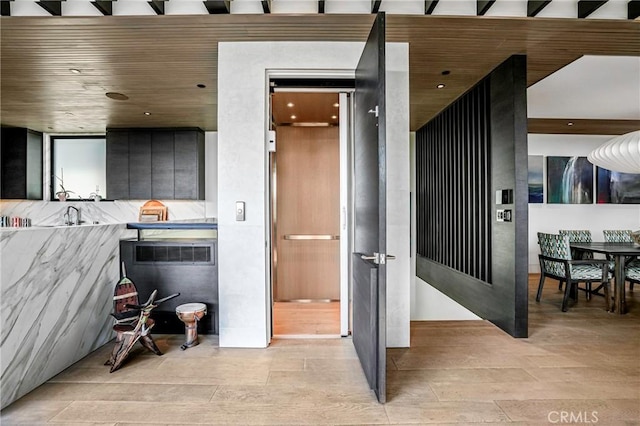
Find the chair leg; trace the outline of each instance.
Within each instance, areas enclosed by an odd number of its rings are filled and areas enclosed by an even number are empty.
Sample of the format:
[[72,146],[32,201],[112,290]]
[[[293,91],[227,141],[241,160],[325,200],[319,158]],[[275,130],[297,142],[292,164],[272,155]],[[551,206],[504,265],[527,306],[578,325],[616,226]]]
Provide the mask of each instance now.
[[630,285],[629,287],[630,291],[633,291],[634,287],[634,282],[632,281],[630,281]]
[[574,283],[569,281],[566,284],[562,303],[561,310],[564,312],[568,311],[567,310],[567,303],[571,292],[574,287]]
[[162,355],[162,353],[157,346],[154,341],[150,334],[146,334],[148,335],[142,336],[140,337],[140,341],[143,346],[149,350],[157,355]]
[[562,288],[564,281],[560,280],[559,279],[558,290],[561,291],[562,289]]
[[134,332],[126,332],[122,333],[123,337],[121,340],[120,344],[116,346],[116,355],[114,361],[111,365],[110,374],[118,369],[119,369],[122,364],[128,356],[129,353],[135,343],[140,337],[139,331]]
[[592,290],[592,284],[590,281],[586,283],[586,300],[591,300]]
[[106,361],[104,365],[113,365],[120,347],[121,347],[123,336],[122,337],[122,332],[117,332],[116,339],[110,358]]
[[545,277],[544,273],[541,272],[540,277],[539,284],[536,297],[536,301],[540,303],[543,288]]

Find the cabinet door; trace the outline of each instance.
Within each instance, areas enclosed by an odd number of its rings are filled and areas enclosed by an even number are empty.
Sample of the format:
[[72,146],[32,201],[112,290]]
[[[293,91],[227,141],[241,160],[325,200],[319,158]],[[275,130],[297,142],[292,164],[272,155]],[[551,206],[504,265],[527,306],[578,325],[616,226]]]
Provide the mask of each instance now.
[[106,170],[107,190],[106,194],[108,199],[129,199],[129,151],[128,132],[123,130],[108,130],[106,140]]
[[129,198],[145,200],[152,198],[152,177],[151,154],[151,132],[147,130],[137,130],[129,132]]
[[175,195],[176,199],[186,199],[195,200],[204,198],[204,179],[201,181],[200,177],[204,178],[204,136],[202,132],[193,130],[175,132]]
[[174,135],[172,131],[162,131],[158,130],[151,133],[151,156],[152,178],[152,198],[157,199],[174,199]]

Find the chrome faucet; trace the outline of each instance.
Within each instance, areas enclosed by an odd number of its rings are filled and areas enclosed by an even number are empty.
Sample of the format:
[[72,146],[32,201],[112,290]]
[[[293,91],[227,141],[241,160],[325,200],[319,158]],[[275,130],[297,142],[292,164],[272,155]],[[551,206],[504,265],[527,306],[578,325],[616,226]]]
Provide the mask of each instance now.
[[[65,215],[64,213],[65,225],[79,225],[80,223],[80,210],[74,206],[68,206]],[[75,210],[75,220],[73,223],[71,220],[70,212],[72,209]]]

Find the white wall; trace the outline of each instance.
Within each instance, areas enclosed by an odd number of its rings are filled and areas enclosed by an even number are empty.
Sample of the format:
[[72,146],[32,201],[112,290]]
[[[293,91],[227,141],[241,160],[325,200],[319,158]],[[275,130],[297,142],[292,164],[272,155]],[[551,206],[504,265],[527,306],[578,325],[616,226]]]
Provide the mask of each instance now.
[[218,181],[217,173],[218,157],[218,150],[217,146],[218,140],[218,136],[217,132],[205,132],[205,216],[209,218],[217,218],[217,203]]
[[[529,204],[529,273],[536,273],[540,271],[538,260],[539,249],[537,243],[537,232],[557,233],[561,229],[586,229],[591,230],[593,241],[604,241],[602,230],[607,229],[640,229],[640,205],[596,204],[544,204]],[[611,138],[611,136],[591,135],[551,135],[529,134],[528,139],[528,155],[559,156],[587,156],[591,151]],[[545,201],[546,199],[546,157],[544,162],[545,176]]]
[[[267,70],[341,70],[354,71],[364,44],[341,42],[248,42],[248,43],[219,43],[218,68],[219,105],[218,112],[218,197],[219,249],[220,347],[266,347],[269,341],[269,298],[266,198],[267,177],[265,137],[267,109],[266,94]],[[394,59],[387,77],[387,93],[392,100],[386,107],[390,114],[387,120],[387,127],[406,133],[387,136],[390,153],[387,162],[389,180],[387,197],[390,203],[398,200],[399,205],[388,207],[389,227],[400,231],[388,234],[388,252],[399,257],[388,269],[387,313],[389,344],[396,346],[409,346],[409,278],[408,240],[409,232],[408,187],[409,173],[407,167],[408,155],[403,155],[402,150],[408,150],[408,47],[390,42],[387,48],[388,55]],[[246,222],[235,222],[235,201],[244,201],[246,205]],[[392,96],[395,91],[407,94]],[[402,178],[403,169],[406,177]]]
[[410,320],[415,321],[467,320],[476,320],[482,319],[420,278],[416,276],[417,237],[416,214],[416,173],[415,148],[416,136],[415,132],[411,132],[410,137],[410,153],[411,207],[411,253],[410,270],[411,274],[410,293]]

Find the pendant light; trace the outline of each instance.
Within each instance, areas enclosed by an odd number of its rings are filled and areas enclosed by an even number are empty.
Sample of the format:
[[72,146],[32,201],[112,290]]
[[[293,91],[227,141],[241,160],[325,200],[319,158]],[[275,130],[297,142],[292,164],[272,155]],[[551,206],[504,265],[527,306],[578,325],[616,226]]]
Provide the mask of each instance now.
[[621,135],[613,138],[591,152],[588,156],[588,160],[592,163],[600,167],[613,171],[640,174],[640,130]]

